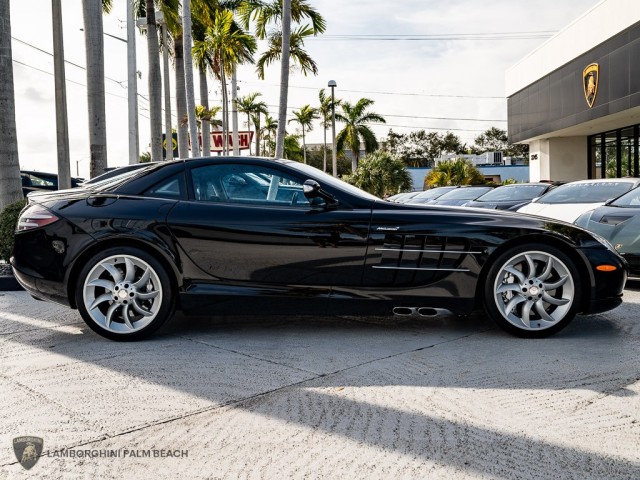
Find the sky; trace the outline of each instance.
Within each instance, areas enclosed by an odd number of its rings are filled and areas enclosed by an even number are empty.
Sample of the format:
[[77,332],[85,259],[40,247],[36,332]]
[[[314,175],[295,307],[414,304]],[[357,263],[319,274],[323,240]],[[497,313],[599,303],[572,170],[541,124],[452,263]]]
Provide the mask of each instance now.
[[[470,145],[481,132],[493,126],[506,129],[505,71],[556,32],[597,4],[600,0],[445,0],[348,0],[308,0],[328,21],[325,35],[306,41],[306,49],[318,65],[318,75],[306,77],[294,69],[290,74],[289,113],[307,104],[317,106],[319,89],[326,88],[329,80],[336,80],[335,96],[353,103],[364,96],[375,101],[370,110],[386,118],[387,124],[372,127],[380,141],[392,130],[403,133],[424,129],[443,133],[450,130]],[[22,169],[56,172],[57,166],[51,16],[51,1],[10,0],[19,157]],[[62,0],[66,69],[71,165],[72,175],[89,176],[89,157],[84,36],[81,0]],[[105,74],[108,165],[112,167],[128,164],[126,43],[105,35]],[[266,70],[265,80],[258,79],[254,66],[240,66],[238,73],[239,96],[260,91],[273,117],[277,117],[279,94],[279,68],[277,64]],[[136,41],[138,69],[141,77],[138,83],[139,99],[140,151],[149,151],[149,137],[146,38],[139,34]],[[112,12],[103,17],[104,33],[126,38],[126,0],[114,0]],[[209,75],[209,105],[220,104],[220,85]],[[323,143],[323,130],[317,125],[307,136],[307,143]],[[296,123],[287,126],[289,132],[296,132]],[[239,120],[242,129],[246,120],[242,114]],[[258,54],[264,50],[264,44],[260,44]],[[196,74],[196,98],[199,93]]]

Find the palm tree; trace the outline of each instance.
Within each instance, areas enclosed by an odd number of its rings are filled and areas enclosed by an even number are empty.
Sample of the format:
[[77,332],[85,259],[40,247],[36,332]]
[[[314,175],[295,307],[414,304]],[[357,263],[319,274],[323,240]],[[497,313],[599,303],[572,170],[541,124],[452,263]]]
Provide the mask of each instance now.
[[338,133],[336,149],[340,151],[344,150],[345,146],[349,147],[353,153],[352,166],[352,173],[357,170],[361,141],[365,146],[365,152],[370,153],[374,151],[378,148],[378,143],[375,135],[368,125],[370,123],[386,123],[386,120],[378,114],[367,111],[367,108],[373,105],[374,101],[366,98],[362,98],[354,105],[345,101],[341,103],[342,113],[336,113],[336,119],[346,124],[344,128]]
[[483,174],[469,161],[463,158],[444,161],[438,163],[429,173],[425,178],[425,187],[431,188],[431,187],[459,185],[473,185],[485,183]]
[[[264,147],[263,145],[264,154],[267,155],[267,151],[272,157],[275,150],[275,141],[274,139],[277,133],[278,125],[278,121],[272,117],[265,113],[265,123],[263,129],[265,142]],[[267,146],[269,147],[267,150]]]
[[324,139],[323,158],[323,171],[327,172],[327,130],[331,125],[331,115],[334,108],[340,105],[341,100],[334,100],[333,105],[332,104],[332,98],[325,93],[325,89],[324,88],[319,91],[319,106],[318,111],[321,118],[321,125],[323,128]]
[[299,163],[303,158],[303,154],[300,146],[298,140],[299,137],[296,135],[289,135],[285,135],[283,154],[281,158],[298,161]]
[[0,45],[4,46],[0,50],[0,130],[3,136],[3,140],[0,144],[0,211],[10,204],[22,199],[16,125],[15,118],[15,103],[12,62],[10,13],[10,0],[0,0],[0,16],[3,20],[0,24]]
[[[258,92],[254,92],[246,96],[236,99],[235,104],[238,111],[242,113],[247,115],[247,129],[251,132],[251,115],[253,114],[256,104],[256,98],[262,94]],[[251,142],[249,145],[249,155],[251,155]]]
[[195,96],[193,78],[193,69],[192,46],[193,41],[192,34],[191,0],[182,0],[182,14],[183,46],[185,65],[185,84],[187,104],[187,110],[189,130],[191,139],[191,146],[192,156],[196,157],[200,156],[200,149],[195,116]]
[[66,189],[71,188],[71,181],[69,147],[68,123],[65,74],[64,61],[64,50],[62,16],[61,0],[52,0],[52,20],[53,42],[55,97],[56,113],[57,160],[58,180],[58,189]]
[[238,65],[247,62],[253,63],[253,54],[257,48],[257,43],[254,37],[240,29],[233,19],[233,13],[229,10],[216,10],[212,26],[207,28],[204,39],[195,43],[194,50],[201,50],[208,51],[212,57],[214,73],[221,83],[222,88],[223,112],[223,124],[225,152],[228,147],[228,123],[227,74],[234,71]]
[[411,176],[404,163],[400,158],[393,156],[387,152],[378,150],[365,156],[355,172],[347,178],[348,182],[368,192],[381,198],[404,191],[412,189],[412,181]]
[[[198,129],[198,133],[203,139],[203,147],[204,145],[205,134],[210,137],[210,134],[208,129],[210,125],[217,127],[221,126],[221,121],[215,118],[222,108],[221,106],[216,106],[210,109],[202,105],[197,105],[195,108],[195,119]],[[210,156],[210,143],[207,151],[203,149],[203,156]],[[188,117],[182,120],[188,123]],[[207,129],[205,133],[205,124]]]
[[301,126],[302,130],[303,150],[303,163],[306,164],[306,144],[305,129],[311,131],[313,127],[313,121],[319,118],[319,113],[317,109],[312,107],[309,105],[305,105],[299,110],[293,112],[294,118],[289,120],[289,123],[293,122],[297,122]]
[[[300,26],[290,34],[290,47],[289,45],[290,56],[303,74],[306,76],[310,73],[317,75],[318,69],[316,63],[304,49],[304,39],[314,35],[312,27],[306,26]],[[265,79],[265,67],[281,59],[282,45],[282,36],[281,32],[275,32],[268,37],[268,48],[260,57],[256,65],[256,70],[260,79]]]
[[252,113],[251,118],[255,126],[256,134],[256,156],[260,156],[260,146],[261,124],[261,115],[268,115],[268,107],[265,101],[259,101],[261,102],[256,102]]
[[[267,38],[267,26],[272,23],[281,22],[281,30],[279,43],[281,47],[279,52],[281,63],[280,93],[278,131],[277,135],[275,156],[280,158],[284,153],[285,127],[287,110],[290,55],[294,55],[291,49],[291,21],[298,23],[305,18],[310,18],[313,27],[303,27],[302,30],[310,28],[314,35],[324,32],[326,28],[326,22],[316,10],[309,6],[306,0],[273,0],[269,1],[257,0],[243,0],[238,8],[239,15],[247,29],[252,18],[256,23],[256,35],[261,39]],[[272,50],[271,57],[279,51],[273,49],[274,45],[278,43],[277,39],[278,33],[272,33],[269,50]],[[314,69],[314,75],[318,69]]]
[[107,163],[105,104],[104,64],[104,52],[102,14],[103,10],[109,11],[111,4],[111,0],[82,0],[86,51],[87,93],[89,126],[90,166],[90,177],[104,173]]
[[[156,8],[163,13],[165,27],[174,39],[174,55],[176,63],[176,100],[177,112],[179,120],[186,111],[186,105],[182,105],[182,98],[179,94],[181,85],[184,92],[184,73],[177,71],[181,68],[182,51],[178,56],[178,50],[182,50],[181,29],[179,18],[179,0],[134,0],[134,10],[138,16],[146,17],[146,27],[148,66],[149,112],[151,153],[153,161],[162,160],[162,84],[160,70],[159,47],[157,24],[155,13]],[[178,122],[178,150],[180,158],[187,156],[186,133],[184,127]]]
[[158,161],[162,160],[162,114],[161,79],[159,53],[159,46],[155,13],[155,6],[153,0],[146,0],[147,38],[148,64],[149,113],[150,119],[150,137],[151,157],[152,161]]

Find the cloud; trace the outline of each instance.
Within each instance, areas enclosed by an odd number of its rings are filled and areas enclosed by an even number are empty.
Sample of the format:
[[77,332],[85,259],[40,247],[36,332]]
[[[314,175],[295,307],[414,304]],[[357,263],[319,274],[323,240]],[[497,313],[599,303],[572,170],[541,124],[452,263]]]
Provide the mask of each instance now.
[[49,104],[52,100],[52,96],[46,94],[45,90],[37,89],[31,86],[29,86],[25,88],[24,87],[22,95],[28,100],[36,103]]

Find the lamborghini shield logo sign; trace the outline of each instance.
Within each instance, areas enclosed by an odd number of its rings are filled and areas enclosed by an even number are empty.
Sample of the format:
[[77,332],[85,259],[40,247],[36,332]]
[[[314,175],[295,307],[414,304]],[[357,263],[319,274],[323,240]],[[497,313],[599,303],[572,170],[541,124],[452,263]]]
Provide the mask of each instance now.
[[592,63],[585,68],[583,72],[583,82],[585,98],[590,109],[594,104],[597,94],[599,79],[599,65],[596,63]]
[[38,437],[28,436],[13,438],[13,448],[17,459],[24,468],[28,470],[36,464],[43,450],[43,439]]

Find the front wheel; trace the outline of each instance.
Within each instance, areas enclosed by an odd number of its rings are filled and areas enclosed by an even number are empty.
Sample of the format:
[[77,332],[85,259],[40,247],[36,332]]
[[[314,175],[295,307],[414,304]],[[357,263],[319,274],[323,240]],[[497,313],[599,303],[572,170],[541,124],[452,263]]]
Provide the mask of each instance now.
[[574,318],[579,307],[580,277],[574,262],[564,253],[555,247],[536,245],[525,245],[510,249],[500,255],[489,269],[484,287],[484,303],[486,312],[503,329],[518,336],[530,338],[540,338],[556,333],[568,325]]
[[140,249],[128,247],[113,247],[97,254],[88,260],[80,272],[75,292],[77,305],[83,319],[92,330],[109,339],[121,341],[133,341],[146,337],[159,328],[173,313],[173,302],[171,292],[171,284],[167,273],[161,264],[151,255]]

